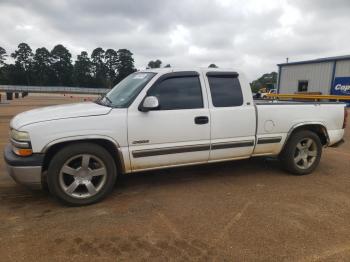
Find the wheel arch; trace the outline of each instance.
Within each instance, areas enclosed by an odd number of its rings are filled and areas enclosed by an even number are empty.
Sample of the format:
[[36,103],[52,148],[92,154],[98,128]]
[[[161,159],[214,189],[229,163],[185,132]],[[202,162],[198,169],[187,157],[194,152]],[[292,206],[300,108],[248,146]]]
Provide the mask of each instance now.
[[295,133],[301,130],[308,130],[314,132],[320,138],[321,144],[326,147],[329,143],[329,136],[327,130],[327,129],[323,123],[317,122],[307,122],[305,123],[300,123],[293,126],[288,133],[284,144],[282,148],[282,150],[283,150],[290,139]]
[[60,140],[54,141],[48,144],[43,148],[42,153],[45,153],[42,171],[44,174],[47,170],[50,162],[53,156],[61,149],[66,146],[71,144],[88,142],[89,143],[93,143],[101,146],[107,150],[111,155],[115,162],[118,172],[123,173],[125,172],[125,168],[123,156],[118,143],[111,139],[99,137],[75,137],[64,141]]

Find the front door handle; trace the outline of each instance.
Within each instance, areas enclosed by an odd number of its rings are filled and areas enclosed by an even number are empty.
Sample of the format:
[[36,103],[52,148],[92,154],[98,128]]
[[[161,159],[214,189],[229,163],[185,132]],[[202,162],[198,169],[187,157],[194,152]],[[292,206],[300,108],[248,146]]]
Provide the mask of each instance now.
[[196,116],[194,120],[195,124],[199,125],[206,124],[209,122],[209,118],[206,116]]

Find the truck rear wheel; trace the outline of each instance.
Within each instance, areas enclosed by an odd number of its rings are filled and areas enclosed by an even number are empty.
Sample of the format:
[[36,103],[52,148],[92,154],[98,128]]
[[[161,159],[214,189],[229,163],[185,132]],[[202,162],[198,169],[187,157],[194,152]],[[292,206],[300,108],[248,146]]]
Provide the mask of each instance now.
[[109,152],[99,145],[91,143],[78,143],[69,145],[65,147],[56,153],[49,164],[47,177],[49,190],[54,196],[67,205],[76,206],[87,205],[95,203],[101,200],[111,192],[115,184],[117,171],[115,163]]
[[304,175],[312,173],[318,165],[322,154],[322,145],[320,139],[316,133],[306,130],[301,130],[292,135],[292,136],[287,143],[280,156],[281,161],[284,169],[289,172],[295,175]]

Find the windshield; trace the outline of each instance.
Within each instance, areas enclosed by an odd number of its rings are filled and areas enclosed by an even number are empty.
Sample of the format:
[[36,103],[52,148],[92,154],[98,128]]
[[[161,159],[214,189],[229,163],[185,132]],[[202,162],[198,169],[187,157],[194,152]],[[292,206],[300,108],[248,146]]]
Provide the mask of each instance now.
[[119,83],[109,92],[101,99],[101,103],[113,107],[124,108],[129,106],[140,92],[153,77],[157,73],[145,72],[137,72],[130,75],[123,80]]

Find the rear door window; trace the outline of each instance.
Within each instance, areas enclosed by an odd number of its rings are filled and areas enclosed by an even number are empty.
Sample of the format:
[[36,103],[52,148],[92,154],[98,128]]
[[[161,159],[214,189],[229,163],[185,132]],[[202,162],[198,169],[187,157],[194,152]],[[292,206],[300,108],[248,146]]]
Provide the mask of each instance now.
[[232,107],[239,106],[243,105],[243,97],[241,88],[239,80],[237,76],[231,75],[222,75],[217,74],[213,75],[207,75],[212,99],[212,102],[215,107]]

